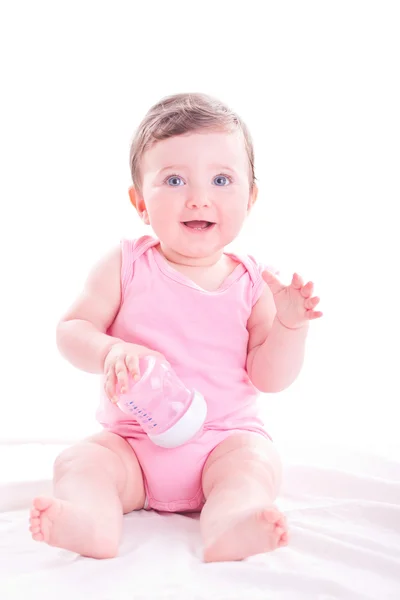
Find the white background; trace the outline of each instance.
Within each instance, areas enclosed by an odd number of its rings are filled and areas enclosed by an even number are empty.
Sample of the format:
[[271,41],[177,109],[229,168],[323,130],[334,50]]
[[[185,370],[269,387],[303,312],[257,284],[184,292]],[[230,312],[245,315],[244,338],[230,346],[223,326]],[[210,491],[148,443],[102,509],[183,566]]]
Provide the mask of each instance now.
[[295,271],[314,281],[324,318],[311,324],[305,364],[297,381],[282,394],[262,396],[268,429],[276,440],[305,439],[350,443],[379,451],[397,442],[399,390],[399,171],[400,164],[399,21],[396,2],[250,2],[177,3],[81,2],[10,2],[2,4],[0,20],[1,89],[1,301],[1,399],[0,440],[72,440],[98,430],[94,415],[98,400],[99,378],[76,370],[59,356],[55,343],[55,324],[79,291],[92,264],[123,237],[137,237],[145,232],[128,201],[129,147],[132,134],[149,107],[165,95],[195,90],[215,95],[233,107],[246,120],[254,138],[259,195],[258,204],[234,246],[280,268],[285,279]]

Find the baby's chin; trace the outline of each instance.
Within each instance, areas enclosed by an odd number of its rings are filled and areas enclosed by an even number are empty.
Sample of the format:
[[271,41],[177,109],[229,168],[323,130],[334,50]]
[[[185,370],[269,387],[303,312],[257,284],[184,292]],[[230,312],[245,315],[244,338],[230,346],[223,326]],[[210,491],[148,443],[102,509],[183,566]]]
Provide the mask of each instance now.
[[188,264],[195,264],[199,261],[204,261],[205,265],[209,259],[210,264],[214,264],[215,260],[221,255],[224,249],[224,246],[220,244],[209,244],[199,242],[190,244],[179,241],[173,242],[165,240],[165,241],[159,238],[162,252],[167,259],[177,263]]

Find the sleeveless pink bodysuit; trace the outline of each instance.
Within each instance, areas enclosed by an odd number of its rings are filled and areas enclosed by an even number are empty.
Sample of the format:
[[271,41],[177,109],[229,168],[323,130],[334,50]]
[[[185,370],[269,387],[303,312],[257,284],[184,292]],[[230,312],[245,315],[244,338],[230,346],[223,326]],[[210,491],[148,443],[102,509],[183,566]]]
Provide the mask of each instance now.
[[259,414],[257,399],[259,393],[248,377],[246,367],[248,338],[247,323],[253,306],[260,296],[265,284],[261,276],[262,268],[253,258],[228,254],[239,264],[215,292],[206,291],[184,275],[172,268],[156,248],[160,241],[148,235],[135,240],[122,240],[121,301],[119,312],[106,333],[129,342],[142,345],[162,353],[185,385],[200,391],[207,403],[207,417],[202,433],[185,445],[171,449],[161,448],[151,442],[138,423],[110,402],[103,391],[96,417],[104,428],[126,438],[134,450],[142,469],[146,493],[146,508],[172,512],[199,511],[204,503],[201,481],[201,475],[206,460],[211,451],[228,436],[238,432],[251,432],[268,437]]

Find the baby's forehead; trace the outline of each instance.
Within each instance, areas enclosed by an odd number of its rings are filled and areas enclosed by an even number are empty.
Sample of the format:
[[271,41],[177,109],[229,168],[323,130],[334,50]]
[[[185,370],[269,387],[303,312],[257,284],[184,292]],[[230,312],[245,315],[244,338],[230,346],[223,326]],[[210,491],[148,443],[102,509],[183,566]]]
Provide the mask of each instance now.
[[243,134],[237,131],[232,132],[224,131],[197,131],[174,136],[160,141],[155,141],[143,154],[142,166],[150,168],[166,163],[177,162],[193,166],[202,164],[206,159],[209,164],[227,163],[236,168],[247,168],[247,156]]

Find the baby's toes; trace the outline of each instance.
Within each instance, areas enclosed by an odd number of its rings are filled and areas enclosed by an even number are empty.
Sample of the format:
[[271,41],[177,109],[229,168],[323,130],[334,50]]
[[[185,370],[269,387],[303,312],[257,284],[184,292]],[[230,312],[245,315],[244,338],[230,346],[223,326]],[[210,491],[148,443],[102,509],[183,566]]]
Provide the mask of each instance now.
[[31,517],[29,521],[31,530],[32,529],[35,529],[40,527],[40,517]]
[[40,527],[40,522],[38,519],[37,522],[31,522],[29,530],[33,533],[37,533],[39,532],[41,528]]
[[44,539],[40,524],[39,525],[30,527],[29,530],[31,532],[32,538],[36,541],[43,541]]
[[41,529],[41,522],[40,511],[34,508],[30,512],[30,517],[29,521],[30,525],[29,530],[32,536],[35,541],[41,541],[43,537]]
[[282,528],[285,532],[287,529],[287,521],[286,517],[282,514],[280,514],[278,519],[277,519],[275,523],[276,527]]
[[32,524],[31,525],[29,529],[31,533],[32,537],[35,541],[43,541],[44,537],[40,520],[38,520],[38,523]]
[[278,547],[288,546],[288,532],[286,531],[281,535],[280,539],[278,543]]
[[281,547],[288,544],[287,521],[286,517],[281,513],[279,513],[277,518],[274,524],[275,526],[275,533],[276,537],[277,547]]
[[275,507],[270,507],[272,508],[268,508],[263,511],[263,519],[272,524],[277,524],[278,522],[283,516]]

